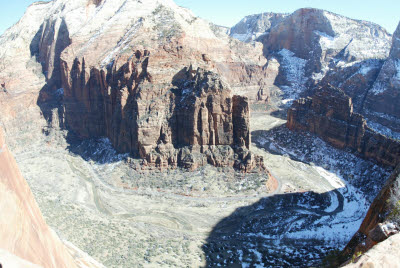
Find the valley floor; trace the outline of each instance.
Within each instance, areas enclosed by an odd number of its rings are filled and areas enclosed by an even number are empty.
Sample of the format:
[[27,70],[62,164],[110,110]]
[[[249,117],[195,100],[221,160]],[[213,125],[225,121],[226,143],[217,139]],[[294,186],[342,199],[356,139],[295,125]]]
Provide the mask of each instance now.
[[324,256],[332,250],[342,248],[357,230],[370,204],[390,172],[371,163],[360,159],[348,152],[339,151],[310,135],[289,132],[284,125],[285,121],[269,114],[253,112],[252,117],[252,150],[264,156],[265,164],[277,181],[273,187],[266,174],[239,174],[230,169],[220,169],[208,166],[191,172],[181,170],[153,171],[136,171],[130,167],[136,164],[126,160],[128,156],[116,154],[107,139],[67,144],[63,132],[54,130],[43,139],[14,153],[21,170],[29,184],[49,225],[64,239],[71,242],[108,267],[191,267],[228,265],[241,267],[278,265],[283,266],[288,264],[302,266],[319,264]]

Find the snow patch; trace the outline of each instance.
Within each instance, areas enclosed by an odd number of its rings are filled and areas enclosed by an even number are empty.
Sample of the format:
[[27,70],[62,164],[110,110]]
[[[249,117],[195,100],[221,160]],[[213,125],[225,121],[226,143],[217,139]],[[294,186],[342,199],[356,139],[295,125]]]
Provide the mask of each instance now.
[[305,91],[306,87],[305,85],[307,78],[305,75],[305,67],[307,60],[302,59],[295,56],[295,54],[291,51],[286,49],[282,49],[278,54],[282,57],[281,63],[281,67],[282,67],[286,74],[287,81],[290,83],[286,86],[281,86],[281,89],[285,92],[285,97],[288,101],[285,103],[289,103],[291,99],[298,99],[301,93]]

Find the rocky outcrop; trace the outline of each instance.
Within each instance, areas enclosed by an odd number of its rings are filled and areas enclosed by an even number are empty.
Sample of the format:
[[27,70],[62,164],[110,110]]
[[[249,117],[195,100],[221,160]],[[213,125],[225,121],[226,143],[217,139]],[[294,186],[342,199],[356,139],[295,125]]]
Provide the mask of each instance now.
[[343,252],[343,256],[351,256],[356,253],[361,252],[363,253],[367,251],[377,244],[385,240],[394,234],[399,232],[399,226],[395,226],[395,224],[391,223],[389,217],[393,208],[390,204],[390,200],[394,192],[397,194],[400,181],[400,165],[396,168],[388,179],[380,192],[376,197],[370,207],[365,218],[362,223],[357,233],[353,237],[346,247]]
[[[14,258],[2,258],[7,256],[11,256],[10,253],[39,266],[44,267],[77,267],[73,259],[54,231],[49,228],[44,220],[37,204],[27,183],[23,178],[13,157],[9,151],[2,135],[2,130],[0,129],[0,208],[0,249],[10,252],[5,255],[2,252],[0,260],[4,267],[15,267],[11,264],[23,262]],[[31,267],[26,264],[20,267]]]
[[390,267],[398,267],[400,262],[400,256],[399,252],[400,242],[400,234],[396,234],[383,242],[375,246],[364,254],[357,258],[353,261],[346,264],[342,267],[352,268],[373,267],[381,268]]
[[292,130],[308,131],[319,136],[324,140],[339,148],[349,148],[366,158],[370,158],[381,164],[391,166],[395,166],[400,163],[400,142],[387,137],[376,132],[369,128],[364,118],[359,114],[353,112],[353,107],[352,100],[341,90],[328,85],[322,88],[319,88],[314,96],[297,100],[288,111],[288,116],[287,127]]
[[66,126],[84,138],[105,136],[109,138],[114,146],[119,152],[130,153],[134,156],[144,159],[144,165],[156,166],[162,168],[181,166],[190,169],[194,169],[207,163],[217,166],[233,166],[245,171],[249,171],[256,167],[263,167],[262,159],[249,152],[250,140],[249,103],[246,97],[233,96],[229,87],[217,74],[201,69],[193,70],[192,66],[184,69],[175,75],[171,83],[156,83],[148,65],[153,61],[150,52],[137,50],[132,58],[123,63],[118,60],[105,71],[94,68],[87,70],[84,59],[75,61],[70,71],[66,62],[63,63],[64,113]]
[[370,59],[346,66],[335,68],[328,72],[324,78],[318,83],[318,86],[328,85],[329,84],[342,90],[350,97],[352,98],[355,112],[362,114],[363,112],[365,101],[368,91],[373,85],[382,67],[384,60]]

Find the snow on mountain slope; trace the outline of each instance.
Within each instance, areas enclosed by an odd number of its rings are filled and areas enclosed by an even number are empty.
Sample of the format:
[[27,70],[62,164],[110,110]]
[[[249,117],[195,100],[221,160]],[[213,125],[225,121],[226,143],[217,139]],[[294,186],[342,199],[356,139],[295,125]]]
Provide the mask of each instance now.
[[288,14],[272,13],[260,13],[262,14],[250,15],[244,18],[230,30],[230,36],[231,36],[241,41],[246,42],[255,41],[259,37],[269,32],[270,29],[283,20]]

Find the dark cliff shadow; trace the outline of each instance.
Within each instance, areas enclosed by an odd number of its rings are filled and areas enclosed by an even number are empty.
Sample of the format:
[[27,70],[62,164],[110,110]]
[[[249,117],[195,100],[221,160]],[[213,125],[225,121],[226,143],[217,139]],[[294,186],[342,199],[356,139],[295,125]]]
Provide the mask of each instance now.
[[291,131],[285,124],[268,130],[257,130],[251,132],[253,145],[273,155],[282,155],[291,160],[311,166],[324,167],[322,168],[335,174],[339,177],[344,178],[365,195],[371,195],[370,201],[372,202],[373,196],[377,194],[377,190],[384,182],[392,171],[392,168],[378,165],[374,161],[362,158],[357,152],[349,148],[339,149],[331,145],[312,133],[299,131]]
[[66,140],[68,144],[67,149],[70,153],[77,155],[81,157],[87,161],[92,161],[98,164],[108,164],[126,160],[133,157],[132,155],[127,153],[123,154],[117,152],[112,145],[111,141],[107,138],[103,137],[84,139],[75,133],[73,131],[69,130],[66,136]]
[[[37,100],[37,104],[49,125],[53,125],[53,121],[59,121],[55,123],[62,125],[63,120],[62,105],[62,101],[64,92],[62,87],[61,76],[61,59],[60,57],[63,50],[71,44],[68,28],[63,18],[57,30],[55,21],[47,21],[42,24],[39,30],[35,35],[30,45],[30,50],[31,56],[36,58],[36,61],[42,65],[42,72],[46,79],[46,84],[41,89]],[[53,60],[48,59],[51,53],[50,49],[54,49],[54,56]],[[55,41],[54,47],[50,47],[49,45],[54,43]]]
[[[206,257],[206,267],[304,267],[328,265],[327,260],[337,261],[339,250],[343,249],[358,229],[364,217],[369,204],[376,195],[390,173],[390,170],[378,166],[371,161],[363,160],[348,151],[344,151],[334,148],[317,137],[308,133],[293,132],[286,128],[286,124],[269,130],[258,130],[252,132],[252,139],[255,146],[266,151],[271,154],[280,155],[297,162],[300,169],[305,168],[303,164],[323,169],[346,179],[346,184],[337,189],[321,193],[310,192],[279,194],[263,198],[254,204],[236,209],[233,213],[216,224],[202,248]],[[325,183],[331,184],[331,178],[322,179],[321,173],[321,186]],[[313,167],[309,172],[316,172]],[[315,179],[311,183],[319,183]]]
[[[46,83],[41,89],[38,96],[37,103],[48,125],[43,130],[44,135],[51,135],[53,128],[68,129],[66,137],[68,151],[72,153],[80,156],[86,160],[91,160],[102,164],[116,162],[129,157],[125,154],[118,154],[114,149],[108,139],[104,138],[83,139],[73,131],[69,129],[65,123],[64,116],[65,116],[63,104],[64,98],[64,89],[62,88],[61,59],[61,52],[71,44],[69,33],[66,23],[63,19],[57,29],[56,27],[57,23],[54,21],[47,21],[43,23],[31,42],[30,47],[31,57],[35,58],[37,62],[41,64],[41,71],[46,79]],[[54,57],[52,61],[48,60],[51,48],[54,49]],[[55,46],[52,48],[48,45]]]
[[[280,194],[265,198],[249,206],[241,207],[237,209],[229,216],[218,222],[211,232],[202,248],[206,258],[206,267],[300,267],[319,266],[323,264],[325,257],[339,246],[344,246],[347,241],[335,241],[334,232],[345,228],[346,224],[334,223],[337,214],[343,211],[343,196],[335,190],[321,194],[312,192]],[[332,198],[337,198],[334,205],[332,209]]]

